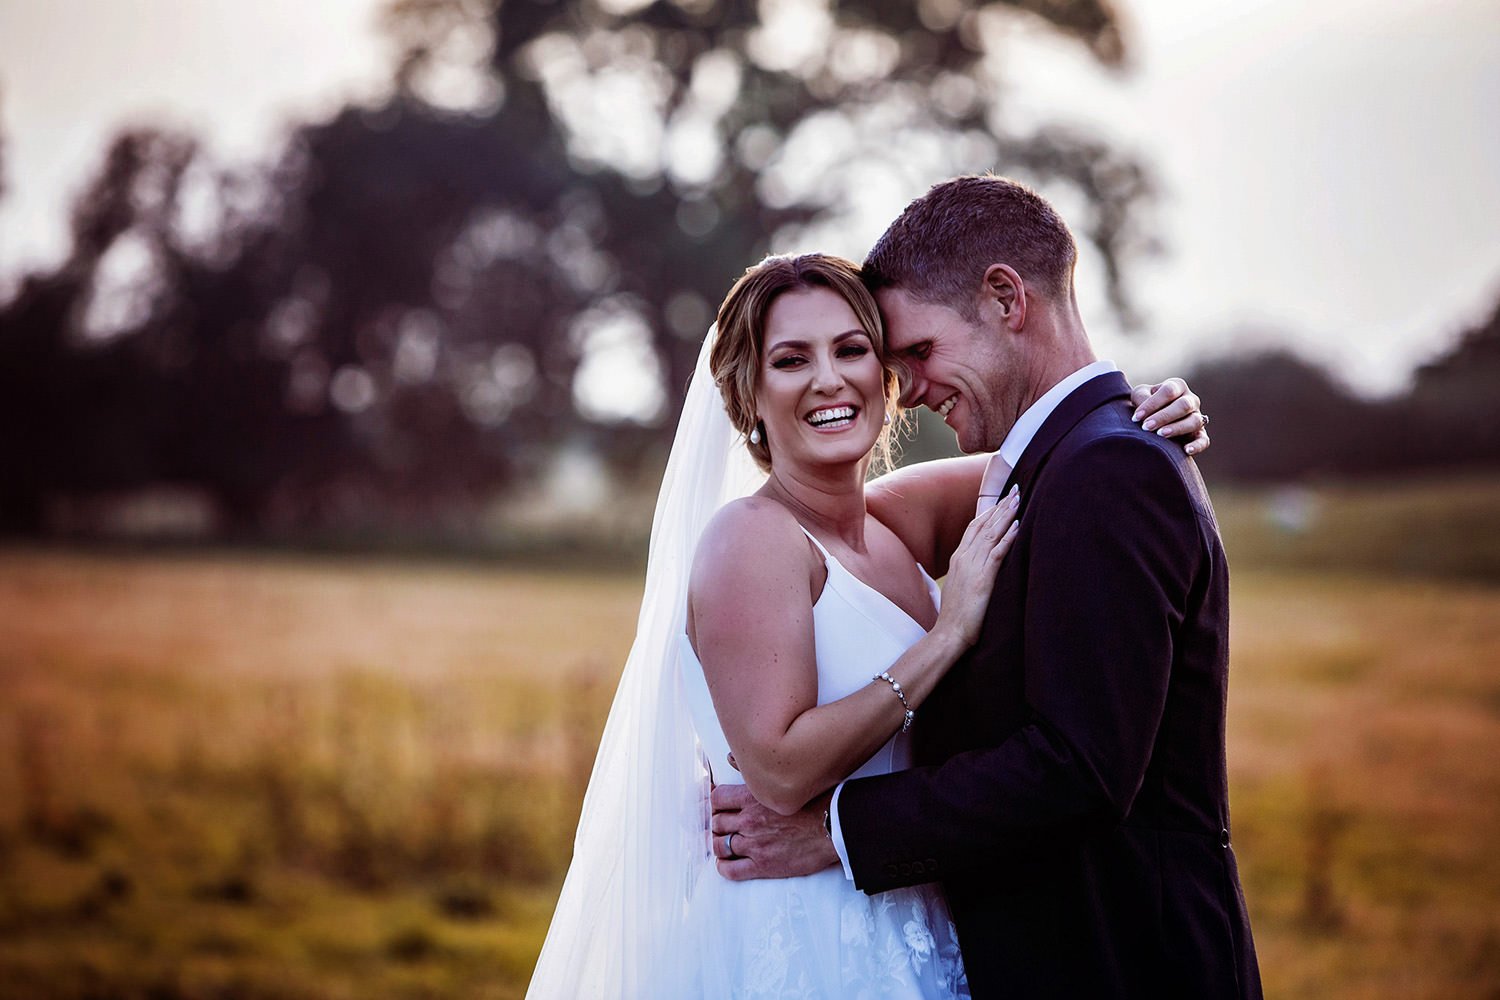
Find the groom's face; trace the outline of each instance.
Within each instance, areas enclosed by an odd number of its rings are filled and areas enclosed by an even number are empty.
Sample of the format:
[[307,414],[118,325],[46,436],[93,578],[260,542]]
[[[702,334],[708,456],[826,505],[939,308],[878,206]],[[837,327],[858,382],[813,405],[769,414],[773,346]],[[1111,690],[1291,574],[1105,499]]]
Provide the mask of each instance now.
[[971,453],[996,450],[1013,424],[1016,410],[1008,396],[1018,373],[1011,338],[971,322],[949,306],[919,301],[900,289],[884,288],[875,295],[885,321],[888,350],[908,367],[912,381],[901,402],[907,407],[923,405],[940,414],[956,435],[962,452]]

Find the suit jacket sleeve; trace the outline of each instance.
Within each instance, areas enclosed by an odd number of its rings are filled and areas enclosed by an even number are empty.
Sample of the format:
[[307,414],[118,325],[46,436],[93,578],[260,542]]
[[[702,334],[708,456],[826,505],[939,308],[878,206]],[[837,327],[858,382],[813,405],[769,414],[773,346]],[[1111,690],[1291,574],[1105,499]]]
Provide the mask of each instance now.
[[[1206,550],[1193,503],[1171,454],[1136,432],[1098,437],[1054,461],[1026,504],[1030,530],[1024,617],[1024,724],[998,745],[960,753],[945,763],[846,783],[840,802],[840,820],[857,886],[871,892],[1025,862],[1035,849],[1114,826],[1127,814],[1144,778],[1165,704],[1177,631]],[[991,606],[989,628],[1016,610]],[[995,669],[995,665],[971,662],[969,669]]]

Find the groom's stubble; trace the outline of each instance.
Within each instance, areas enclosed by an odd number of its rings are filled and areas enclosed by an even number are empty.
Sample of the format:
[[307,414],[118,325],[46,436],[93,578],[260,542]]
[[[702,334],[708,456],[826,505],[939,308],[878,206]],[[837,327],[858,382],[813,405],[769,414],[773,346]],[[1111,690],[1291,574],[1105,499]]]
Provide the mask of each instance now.
[[899,289],[887,288],[876,293],[894,352],[917,345],[930,344],[930,356],[906,361],[920,376],[914,379],[915,397],[907,405],[925,405],[936,411],[951,392],[959,392],[964,410],[955,414],[961,422],[948,424],[957,437],[960,450],[972,454],[997,450],[1023,412],[1056,384],[1095,358],[1070,287],[1065,303],[1024,287],[1024,280],[1015,275],[1023,312],[1018,319],[1015,302],[1001,303],[987,290],[981,290],[972,319],[946,305],[919,302]]

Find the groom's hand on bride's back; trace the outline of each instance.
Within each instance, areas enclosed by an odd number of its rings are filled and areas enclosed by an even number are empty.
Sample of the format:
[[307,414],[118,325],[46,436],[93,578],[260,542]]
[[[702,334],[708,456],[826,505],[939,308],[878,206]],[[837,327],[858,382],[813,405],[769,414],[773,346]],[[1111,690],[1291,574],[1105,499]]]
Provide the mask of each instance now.
[[732,880],[791,877],[811,874],[838,863],[838,858],[824,825],[824,815],[831,795],[824,793],[797,813],[782,815],[757,802],[745,785],[717,785],[712,792],[711,848],[721,875]]

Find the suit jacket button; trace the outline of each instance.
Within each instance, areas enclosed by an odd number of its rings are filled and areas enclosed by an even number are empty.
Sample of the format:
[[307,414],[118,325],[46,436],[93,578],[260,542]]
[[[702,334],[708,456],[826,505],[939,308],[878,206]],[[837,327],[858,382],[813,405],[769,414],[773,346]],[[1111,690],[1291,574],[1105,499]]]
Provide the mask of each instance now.
[[912,866],[909,862],[900,864],[900,874],[903,876],[908,876],[912,874]]
[[927,859],[925,863],[927,874],[936,874],[938,870],[938,865],[935,859]]
[[1221,847],[1226,849],[1230,847],[1230,835],[1227,828],[1222,828],[1220,841]]
[[886,875],[891,878],[895,878],[898,874],[898,870],[897,865],[893,863],[890,863],[885,866]]

